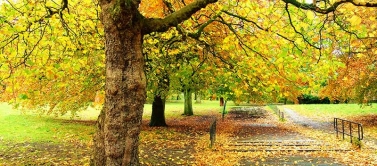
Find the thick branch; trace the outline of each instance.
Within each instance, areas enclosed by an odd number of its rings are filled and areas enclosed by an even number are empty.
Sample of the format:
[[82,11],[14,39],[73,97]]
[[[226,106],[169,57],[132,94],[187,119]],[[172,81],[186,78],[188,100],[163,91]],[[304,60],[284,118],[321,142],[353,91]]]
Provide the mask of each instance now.
[[354,0],[341,0],[336,2],[332,4],[328,4],[331,5],[326,7],[327,8],[320,8],[313,4],[308,4],[304,2],[300,2],[296,0],[283,0],[285,3],[294,5],[295,6],[302,9],[306,10],[310,10],[314,11],[318,13],[327,14],[331,12],[334,12],[341,4],[350,3],[354,5],[354,6],[373,7],[377,7],[377,3],[367,2],[357,2]]
[[177,11],[162,19],[153,18],[144,20],[144,26],[143,32],[144,34],[148,34],[152,32],[164,32],[164,31],[168,30],[168,28],[176,26],[180,23],[188,19],[196,12],[203,8],[204,8],[209,4],[217,2],[217,0],[197,0],[192,3],[184,7]]
[[199,27],[197,32],[195,33],[188,33],[188,37],[189,35],[190,37],[195,39],[199,39],[199,38],[201,35],[204,29],[210,24],[217,18],[221,15],[221,12],[220,12],[206,22]]

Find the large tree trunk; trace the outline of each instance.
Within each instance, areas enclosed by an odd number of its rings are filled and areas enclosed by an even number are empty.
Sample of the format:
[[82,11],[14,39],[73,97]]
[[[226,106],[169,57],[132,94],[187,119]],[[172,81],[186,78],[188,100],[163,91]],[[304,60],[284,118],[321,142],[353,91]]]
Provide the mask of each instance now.
[[91,162],[92,165],[104,166],[107,165],[138,165],[138,137],[140,132],[140,128],[144,104],[146,99],[146,80],[144,70],[144,59],[142,53],[142,38],[141,23],[138,22],[134,13],[138,10],[131,7],[126,10],[119,9],[120,13],[115,13],[114,4],[109,4],[101,2],[102,13],[101,18],[105,30],[106,66],[105,102],[97,123],[97,131],[94,137],[94,150]]
[[192,102],[192,93],[191,89],[185,89],[184,92],[184,115],[190,116],[193,115]]
[[149,126],[154,127],[163,126],[167,126],[165,119],[165,113],[164,115],[165,109],[165,99],[161,99],[163,98],[159,95],[156,95],[152,104],[152,111],[151,120]]

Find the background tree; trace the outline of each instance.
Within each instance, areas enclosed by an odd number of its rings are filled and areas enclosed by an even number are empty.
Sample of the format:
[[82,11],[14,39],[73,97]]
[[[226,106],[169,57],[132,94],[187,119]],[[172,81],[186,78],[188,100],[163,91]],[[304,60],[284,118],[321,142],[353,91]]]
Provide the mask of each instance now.
[[[50,2],[34,2],[31,4],[27,1],[17,1],[17,3],[11,3],[10,1],[1,5],[0,16],[0,39],[0,83],[4,92],[0,93],[2,101],[10,102],[16,106],[23,106],[19,108],[35,110],[39,110],[39,113],[53,113],[57,115],[63,115],[69,111],[74,115],[76,111],[84,109],[92,102],[97,91],[103,89],[104,83],[104,63],[103,36],[102,27],[97,15],[99,10],[97,6],[90,1],[70,2],[71,9],[68,13],[68,6],[58,4]],[[84,8],[92,8],[92,11],[80,10]]]

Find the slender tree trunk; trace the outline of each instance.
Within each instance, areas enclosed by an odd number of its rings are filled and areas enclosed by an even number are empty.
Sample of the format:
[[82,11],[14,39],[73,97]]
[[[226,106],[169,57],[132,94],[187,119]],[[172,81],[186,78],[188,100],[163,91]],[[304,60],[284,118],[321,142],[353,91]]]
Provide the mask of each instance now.
[[184,92],[184,115],[190,116],[193,115],[192,102],[192,93],[191,89],[185,89]]
[[224,98],[222,97],[220,97],[220,106],[224,106]]
[[142,117],[143,107],[146,97],[146,80],[144,70],[144,59],[142,53],[142,37],[141,24],[136,19],[134,14],[137,9],[130,8],[127,10],[121,8],[119,13],[114,13],[114,5],[107,2],[101,1],[102,14],[101,19],[104,26],[105,33],[106,61],[106,74],[105,97],[104,107],[99,116],[97,124],[97,131],[94,136],[94,151],[91,161],[91,165],[103,166],[108,165],[114,166],[127,165],[139,165],[138,150],[138,139]]
[[165,119],[165,113],[164,115],[165,109],[165,99],[162,99],[162,97],[158,95],[156,95],[152,104],[152,111],[151,120],[149,126],[157,127],[158,126],[167,126]]

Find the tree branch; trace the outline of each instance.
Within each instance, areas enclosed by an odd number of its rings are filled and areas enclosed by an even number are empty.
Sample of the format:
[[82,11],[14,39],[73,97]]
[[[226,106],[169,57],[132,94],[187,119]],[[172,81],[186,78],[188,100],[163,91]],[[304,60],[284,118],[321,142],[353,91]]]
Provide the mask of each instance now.
[[308,41],[308,40],[305,36],[305,35],[298,31],[294,25],[292,21],[292,18],[288,8],[288,4],[286,4],[285,9],[288,15],[289,21],[289,22],[291,26],[295,32],[295,33],[300,35],[305,42],[306,43],[310,45],[310,46],[319,50],[322,48],[316,46]]
[[144,34],[148,34],[152,32],[163,32],[167,30],[168,30],[168,28],[176,26],[180,23],[190,18],[193,14],[201,9],[206,7],[209,4],[217,2],[217,0],[197,0],[173,13],[162,19],[154,18],[149,18],[144,20],[143,28],[144,26],[143,32]]
[[[327,14],[333,12],[342,4],[350,3],[354,5],[354,6],[373,7],[377,7],[377,3],[367,2],[357,2],[354,0],[341,0],[334,3],[325,5],[325,8],[321,8],[317,6],[314,4],[308,4],[304,2],[300,2],[296,0],[283,0],[285,3],[294,5],[295,7],[300,8],[306,10],[310,10],[314,11],[318,13]],[[326,5],[331,5],[329,6]]]

